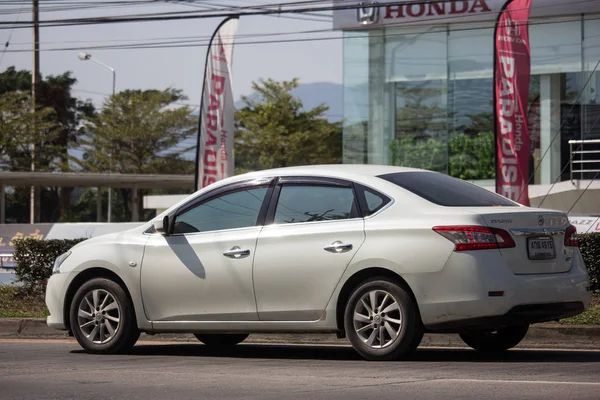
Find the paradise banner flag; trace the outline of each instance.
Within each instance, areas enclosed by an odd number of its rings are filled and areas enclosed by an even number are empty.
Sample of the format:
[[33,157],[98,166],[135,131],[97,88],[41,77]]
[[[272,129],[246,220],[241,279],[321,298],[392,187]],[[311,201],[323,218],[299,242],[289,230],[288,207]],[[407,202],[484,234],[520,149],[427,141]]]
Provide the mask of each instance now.
[[496,192],[526,206],[530,205],[528,192],[530,143],[527,120],[527,113],[530,78],[530,50],[528,26],[532,0],[508,0],[501,9],[496,24],[494,38],[494,125],[496,156]]
[[234,115],[235,111],[232,87],[232,62],[234,41],[238,26],[239,16],[233,16],[225,19],[216,29],[210,41],[207,53],[200,109],[196,154],[195,191],[215,182],[233,175],[234,167],[233,142],[234,130]]

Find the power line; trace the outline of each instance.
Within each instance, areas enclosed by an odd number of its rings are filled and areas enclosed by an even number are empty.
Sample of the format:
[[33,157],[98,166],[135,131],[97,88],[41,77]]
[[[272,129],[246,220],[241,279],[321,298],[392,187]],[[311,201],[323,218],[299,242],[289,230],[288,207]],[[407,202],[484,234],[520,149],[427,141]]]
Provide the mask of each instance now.
[[[60,4],[52,5],[41,5],[39,9],[41,13],[60,12],[69,11],[84,10],[107,9],[112,9],[133,7],[140,6],[165,5],[167,4],[155,3],[154,1],[151,3],[143,3],[132,1],[128,2],[124,2],[121,4],[111,4],[83,2],[75,4],[76,3],[65,5]],[[0,15],[14,15],[16,12],[16,8],[14,9],[7,9],[3,11],[0,11]],[[21,4],[25,1],[23,0],[17,4]],[[28,11],[33,10],[29,6]]]
[[599,220],[600,222],[600,215],[589,227],[584,233],[588,233]]
[[[92,50],[128,50],[151,49],[178,48],[201,47],[208,47],[208,41],[199,43],[195,43],[201,40],[178,40],[152,43],[142,42],[119,45],[109,45],[87,46],[82,48]],[[408,36],[414,36],[414,33],[399,32],[393,33],[370,34],[366,31],[363,36],[354,36],[350,37],[338,35],[334,36],[275,40],[235,41],[235,46],[246,45],[303,42],[329,41],[332,40],[354,40],[360,38],[376,38],[381,37],[390,38]],[[72,51],[81,50],[82,46],[77,47],[61,47],[45,49],[41,49],[41,51]],[[487,28],[475,27],[452,30],[455,32],[475,31]],[[539,25],[553,24],[553,21],[538,21],[530,24],[530,26]],[[276,33],[272,34],[267,33],[263,34],[256,34],[256,36],[272,36],[288,34],[289,33]],[[312,31],[306,31],[301,33],[320,33],[331,32],[328,30],[316,30]],[[427,32],[429,33],[444,33],[448,31],[445,29],[433,30]],[[7,50],[7,52],[24,52],[29,50],[23,49]],[[587,19],[588,21],[600,19],[600,17]],[[422,61],[417,64],[422,65]]]
[[589,188],[593,182],[597,179],[600,174],[600,170],[599,170],[590,181],[584,190],[576,200],[571,207],[567,212],[567,216],[569,214],[578,202]]
[[[116,23],[180,20],[214,18],[222,18],[235,15],[242,16],[253,16],[283,14],[304,14],[313,12],[343,10],[354,10],[363,6],[359,4],[345,5],[321,6],[317,3],[324,3],[320,0],[312,0],[299,2],[257,5],[240,7],[223,8],[221,12],[215,13],[200,11],[184,11],[176,12],[129,15],[114,17],[105,17],[83,18],[49,20],[41,21],[42,26],[47,27]],[[403,3],[404,5],[419,4],[427,4],[435,2],[435,0],[411,0]],[[23,21],[16,24],[18,28],[23,28],[31,24],[31,21]],[[394,5],[398,2],[387,2],[385,3],[380,3],[379,6]],[[266,9],[259,11],[248,11],[252,8],[258,7]],[[586,3],[597,0],[581,0],[573,3]],[[445,0],[450,3],[456,2],[461,0]],[[536,6],[536,8],[548,7],[553,5]],[[444,17],[445,21],[454,17]],[[0,25],[6,25],[10,23],[0,23]],[[297,8],[288,8],[291,6]]]
[[[306,13],[307,16],[320,17],[318,18],[310,18],[299,16],[273,15],[268,15],[268,17],[282,18],[298,20],[320,22],[326,22],[330,23],[332,19],[331,15],[311,13]],[[191,3],[187,1],[163,0],[170,3],[174,3],[191,7],[198,7],[197,3]],[[222,6],[216,4],[211,2],[203,1],[204,7],[209,8],[215,10],[221,10]],[[260,10],[264,8],[256,7],[258,8],[252,8],[255,10]],[[327,18],[327,20],[321,19],[319,18]]]
[[[140,5],[149,6],[157,6],[168,5],[172,2],[181,3],[182,0],[153,0],[145,3],[132,1],[116,2],[107,2],[103,3],[97,2],[77,2],[71,3],[67,6],[59,5],[49,8],[54,8],[62,10],[70,10],[79,8],[98,8],[127,7]],[[290,6],[297,7],[303,5],[321,5],[330,4],[330,1],[316,0],[301,1],[282,3],[256,4],[241,6],[235,6],[235,5],[219,7],[221,11],[235,12],[240,11],[256,9],[274,8],[277,10],[283,10],[283,6],[289,7]],[[167,15],[181,15],[190,14],[207,13],[214,10],[208,7],[204,7],[203,9],[194,11],[175,11],[155,13],[135,14],[123,15],[118,17],[145,17]],[[182,1],[191,6],[199,6],[194,1],[189,2]],[[96,17],[90,19],[101,18],[111,18],[109,17]],[[199,2],[203,4],[208,2]],[[422,1],[430,1],[428,0],[419,0]]]
[[[0,66],[2,63],[2,61],[7,50],[10,44],[14,31],[14,29],[11,29],[7,40],[0,56]],[[20,10],[18,15],[16,21],[18,21],[20,17],[24,7],[25,3],[24,2],[21,6]]]
[[[74,41],[46,42],[47,43],[61,43],[66,44],[85,43],[104,42],[108,43],[113,42],[134,42],[138,40],[152,41],[163,40],[192,39],[202,40],[211,38],[208,36],[182,36],[180,37],[163,37],[136,39],[97,40],[95,41]],[[320,33],[331,32],[331,29],[323,29],[319,30],[311,30],[292,32],[279,32],[269,33],[247,34],[237,34],[235,38],[270,36],[288,35],[299,34]],[[384,36],[389,37],[411,35],[411,33],[404,33],[376,35],[366,33],[364,37],[380,37]],[[465,29],[457,29],[454,31],[468,31],[473,30],[484,29],[486,28],[467,28]],[[540,25],[552,22],[530,22],[530,25]],[[427,32],[430,33],[446,32],[446,28],[441,30]],[[142,42],[131,44],[134,45],[149,45],[149,43]],[[99,49],[105,48],[109,49],[113,47],[105,46],[99,47]],[[29,44],[27,43],[19,42],[17,45]],[[62,50],[60,49],[48,49],[52,51]],[[356,36],[351,39],[360,38],[360,36]],[[396,26],[394,23],[387,26]],[[73,50],[73,48],[67,48],[66,50]],[[173,44],[180,43],[175,41]],[[166,42],[165,44],[172,43],[170,42]],[[445,20],[449,18],[441,18]],[[587,0],[582,1],[583,2],[587,2]],[[190,40],[188,42],[194,42]]]
[[[210,40],[211,36],[174,36],[172,37],[156,37],[132,39],[104,39],[98,40],[66,41],[51,41],[41,42],[41,44],[75,44],[98,43],[111,43],[134,42],[142,43],[157,41],[173,40],[175,44],[178,41],[193,40],[197,41],[202,40]],[[277,36],[299,35],[303,34],[324,33],[330,33],[332,29],[316,29],[314,30],[308,30],[284,32],[273,32],[257,33],[237,34],[234,36],[223,35],[222,37],[226,39],[232,39]],[[13,45],[29,45],[29,42],[14,42]],[[143,42],[138,41],[143,40]]]

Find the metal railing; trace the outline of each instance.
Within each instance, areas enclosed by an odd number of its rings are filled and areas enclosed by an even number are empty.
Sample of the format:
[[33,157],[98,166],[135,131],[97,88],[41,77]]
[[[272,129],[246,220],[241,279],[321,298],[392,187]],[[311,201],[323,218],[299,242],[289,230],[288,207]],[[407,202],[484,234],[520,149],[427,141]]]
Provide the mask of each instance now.
[[[584,179],[584,174],[591,173],[600,173],[600,139],[593,139],[589,140],[569,140],[570,156],[570,179],[572,182],[575,180],[574,175],[579,174],[579,180]],[[578,145],[576,150],[574,150],[574,145]],[[575,159],[577,155],[579,159]]]

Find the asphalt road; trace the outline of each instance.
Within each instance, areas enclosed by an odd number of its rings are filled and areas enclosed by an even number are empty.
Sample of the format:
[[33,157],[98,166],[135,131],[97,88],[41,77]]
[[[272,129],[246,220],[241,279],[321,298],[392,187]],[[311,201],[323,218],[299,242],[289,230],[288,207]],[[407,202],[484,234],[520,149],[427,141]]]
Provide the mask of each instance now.
[[600,399],[600,351],[514,350],[499,358],[483,357],[471,350],[422,348],[410,361],[378,363],[363,361],[347,346],[260,345],[242,344],[227,355],[212,351],[200,344],[146,343],[138,344],[131,355],[113,356],[96,356],[81,352],[76,343],[64,341],[16,341],[0,341],[0,399],[87,399],[243,399],[354,399],[369,400],[392,399],[578,399]]

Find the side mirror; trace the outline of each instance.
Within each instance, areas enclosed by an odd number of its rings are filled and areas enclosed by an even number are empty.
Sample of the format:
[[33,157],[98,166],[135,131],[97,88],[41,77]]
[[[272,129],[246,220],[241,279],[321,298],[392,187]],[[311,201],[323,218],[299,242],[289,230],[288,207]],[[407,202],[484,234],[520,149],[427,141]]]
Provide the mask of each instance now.
[[162,220],[155,220],[152,222],[154,227],[156,231],[163,234],[168,235],[171,233],[170,224],[170,219],[168,215],[165,215]]

